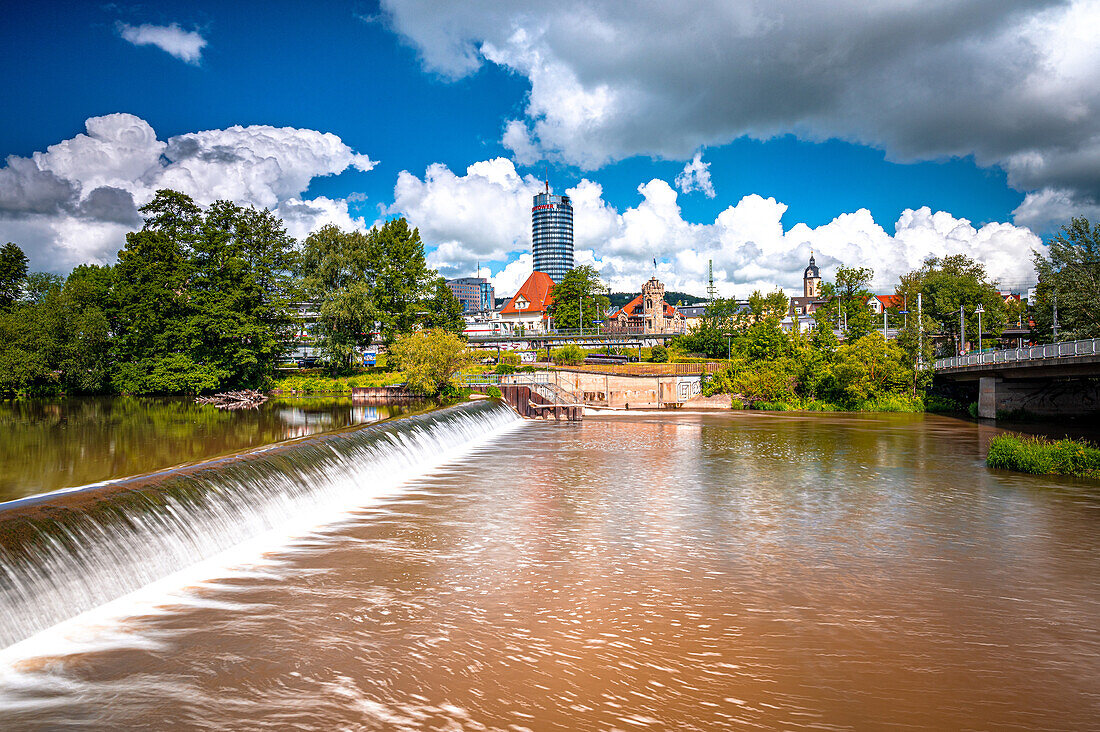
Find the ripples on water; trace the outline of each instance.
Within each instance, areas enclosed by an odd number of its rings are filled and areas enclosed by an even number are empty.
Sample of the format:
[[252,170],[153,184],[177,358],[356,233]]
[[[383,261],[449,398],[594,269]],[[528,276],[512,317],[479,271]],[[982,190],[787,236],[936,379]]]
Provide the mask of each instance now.
[[122,621],[106,621],[90,638],[98,647],[75,655],[26,658],[0,681],[0,718],[11,728],[53,728],[65,721],[99,727],[278,729],[870,729],[1094,728],[1100,717],[1098,643],[1100,612],[1096,485],[988,472],[981,463],[983,434],[972,424],[925,416],[665,415],[523,425],[318,532],[231,571],[223,569]]

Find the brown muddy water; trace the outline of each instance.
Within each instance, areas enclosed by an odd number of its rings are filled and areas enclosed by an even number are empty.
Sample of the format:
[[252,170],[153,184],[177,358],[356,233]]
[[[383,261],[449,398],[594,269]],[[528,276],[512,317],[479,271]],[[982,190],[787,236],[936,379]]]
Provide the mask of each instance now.
[[[954,419],[925,415],[667,414],[590,418],[580,423],[518,423],[486,408],[459,424],[462,406],[437,423],[388,422],[386,443],[407,452],[404,473],[363,468],[381,455],[333,441],[328,472],[306,471],[328,448],[278,464],[304,485],[350,485],[353,504],[319,528],[290,530],[262,545],[235,547],[177,582],[116,599],[109,611],[44,631],[3,653],[0,675],[0,728],[7,730],[87,728],[145,729],[588,730],[845,729],[1098,729],[1100,721],[1100,484],[989,471],[982,460],[993,429]],[[272,471],[234,474],[233,489],[265,495]],[[206,513],[172,514],[195,527],[212,521]],[[106,562],[126,565],[125,551]]]

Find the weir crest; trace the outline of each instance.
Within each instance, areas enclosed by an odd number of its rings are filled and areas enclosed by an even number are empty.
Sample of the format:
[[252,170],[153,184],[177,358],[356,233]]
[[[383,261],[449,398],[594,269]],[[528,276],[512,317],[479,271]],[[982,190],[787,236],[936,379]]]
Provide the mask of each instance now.
[[493,400],[451,407],[349,431],[316,436],[209,463],[0,505],[0,650],[67,619],[96,608],[243,543],[289,526],[316,527],[465,452],[471,444],[522,422],[511,409]]

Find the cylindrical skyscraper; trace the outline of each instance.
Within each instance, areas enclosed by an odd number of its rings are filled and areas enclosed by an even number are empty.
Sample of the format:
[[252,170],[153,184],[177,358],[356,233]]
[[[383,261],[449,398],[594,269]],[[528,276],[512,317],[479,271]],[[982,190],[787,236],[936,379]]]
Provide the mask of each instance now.
[[561,281],[564,276],[574,265],[573,211],[569,197],[550,194],[547,187],[546,192],[533,196],[532,219],[533,269],[547,274],[556,283]]

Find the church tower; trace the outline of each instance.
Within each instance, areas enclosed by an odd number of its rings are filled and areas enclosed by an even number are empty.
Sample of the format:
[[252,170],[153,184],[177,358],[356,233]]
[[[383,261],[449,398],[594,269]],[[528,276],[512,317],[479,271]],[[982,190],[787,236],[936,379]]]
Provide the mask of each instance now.
[[816,265],[812,250],[809,262],[809,266],[805,269],[804,276],[804,297],[820,298],[821,294],[821,279],[818,267]]

